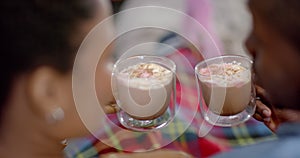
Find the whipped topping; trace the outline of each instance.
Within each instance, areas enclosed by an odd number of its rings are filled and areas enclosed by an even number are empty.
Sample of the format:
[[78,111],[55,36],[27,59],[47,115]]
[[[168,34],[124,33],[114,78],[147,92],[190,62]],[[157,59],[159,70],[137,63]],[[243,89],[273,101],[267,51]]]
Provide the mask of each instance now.
[[209,65],[206,67],[199,70],[199,78],[202,82],[206,82],[220,86],[224,87],[228,87],[237,86],[237,87],[241,86],[245,84],[251,80],[251,74],[250,70],[244,67],[240,65],[242,64],[235,61],[230,63],[213,64]]
[[154,63],[140,63],[129,67],[120,72],[122,78],[126,79],[130,86],[133,86],[141,88],[145,88],[161,86],[161,84],[166,84],[170,83],[173,78],[172,72],[164,67]]

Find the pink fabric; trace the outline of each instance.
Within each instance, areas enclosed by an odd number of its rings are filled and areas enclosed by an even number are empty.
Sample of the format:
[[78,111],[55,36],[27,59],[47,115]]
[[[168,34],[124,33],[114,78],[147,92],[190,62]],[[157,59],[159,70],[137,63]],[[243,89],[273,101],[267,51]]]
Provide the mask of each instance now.
[[195,42],[198,47],[201,48],[201,52],[203,57],[206,58],[210,58],[212,57],[221,55],[222,53],[217,50],[214,44],[216,44],[217,48],[221,51],[222,50],[222,46],[220,40],[217,36],[214,29],[213,22],[213,10],[211,5],[210,0],[187,0],[187,14],[193,18],[203,26],[208,32],[215,43],[212,43],[212,40],[206,35],[203,37],[198,37],[200,36],[197,32],[196,30],[199,30],[198,26],[192,25],[190,21],[191,20],[186,20],[184,26],[184,28],[187,32],[188,38]]

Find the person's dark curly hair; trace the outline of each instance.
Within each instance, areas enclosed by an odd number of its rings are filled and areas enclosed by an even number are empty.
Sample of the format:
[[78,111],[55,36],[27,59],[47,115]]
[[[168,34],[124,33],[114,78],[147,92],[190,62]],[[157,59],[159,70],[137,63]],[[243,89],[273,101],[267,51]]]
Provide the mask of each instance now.
[[96,0],[26,0],[2,0],[0,7],[1,46],[0,65],[1,70],[0,85],[0,112],[3,111],[3,107],[8,96],[14,79],[20,74],[32,70],[38,66],[45,65],[52,67],[63,73],[71,70],[73,60],[80,43],[76,45],[72,43],[70,38],[78,33],[77,28],[79,24],[85,20],[90,19],[94,14],[96,5],[94,5],[100,1]]

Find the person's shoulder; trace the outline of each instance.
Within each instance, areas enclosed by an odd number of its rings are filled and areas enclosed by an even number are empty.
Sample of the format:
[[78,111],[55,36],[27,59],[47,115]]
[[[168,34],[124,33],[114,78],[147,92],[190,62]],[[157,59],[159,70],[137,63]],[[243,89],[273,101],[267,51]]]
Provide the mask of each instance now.
[[258,144],[255,144],[250,146],[238,148],[231,151],[213,156],[213,158],[254,158],[252,157],[259,158],[280,158],[284,157],[295,158],[299,158],[300,156],[300,151],[299,147],[300,143],[300,137],[290,137],[288,138],[275,140]]

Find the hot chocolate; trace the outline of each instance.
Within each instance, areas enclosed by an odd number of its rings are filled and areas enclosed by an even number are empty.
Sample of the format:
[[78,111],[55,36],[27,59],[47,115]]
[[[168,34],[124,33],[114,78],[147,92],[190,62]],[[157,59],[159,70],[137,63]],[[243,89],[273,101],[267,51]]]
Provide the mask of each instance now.
[[[205,102],[210,110],[215,113],[224,116],[228,116],[237,114],[243,111],[247,106],[250,101],[251,95],[251,71],[243,66],[239,63],[235,62],[230,62],[232,63],[214,64],[208,65],[207,67],[200,69],[198,74],[202,91],[203,99],[204,97]],[[225,93],[225,102],[224,99],[224,91]],[[212,91],[214,95],[211,95]]]
[[118,105],[127,113],[132,117],[136,119],[143,120],[151,120],[156,118],[164,114],[170,103],[170,99],[174,79],[173,72],[162,66],[154,63],[140,63],[124,69],[121,71],[117,78],[118,82],[117,83],[117,92],[119,97],[119,101]]

